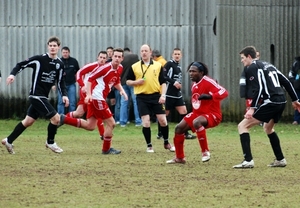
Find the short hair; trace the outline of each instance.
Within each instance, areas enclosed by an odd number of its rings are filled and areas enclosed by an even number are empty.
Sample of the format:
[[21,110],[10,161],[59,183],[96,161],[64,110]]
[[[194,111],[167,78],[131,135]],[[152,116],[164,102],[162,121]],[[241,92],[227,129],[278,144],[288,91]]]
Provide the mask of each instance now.
[[67,50],[69,53],[70,51],[69,47],[65,46],[63,48],[62,46],[61,52],[63,50]]
[[56,42],[59,47],[61,44],[61,42],[59,38],[55,36],[52,36],[48,39],[47,44],[49,44],[51,42]]
[[246,58],[249,54],[250,55],[252,59],[256,58],[256,48],[253,46],[248,46],[244,48],[238,53],[241,54],[242,54],[246,56]]
[[154,57],[158,57],[162,55],[161,54],[159,50],[153,50],[152,53],[153,58]]
[[111,49],[113,50],[114,48],[112,46],[108,46],[106,49],[106,50]]
[[123,49],[125,53],[125,51],[126,51],[130,52],[130,48],[126,47]]
[[181,51],[181,49],[177,47],[172,50],[174,51],[176,50]]
[[207,75],[208,75],[208,69],[207,65],[199,61],[194,61],[196,62],[192,62],[191,65],[190,63],[187,69],[188,72],[191,66],[193,66],[198,67],[196,68],[200,71],[199,72],[203,71],[204,73],[202,74]]
[[124,50],[121,48],[117,48],[113,49],[113,55],[115,51],[123,53],[122,54],[123,57],[124,55]]
[[105,54],[107,57],[107,52],[105,51],[101,51],[98,53],[98,57],[100,54]]

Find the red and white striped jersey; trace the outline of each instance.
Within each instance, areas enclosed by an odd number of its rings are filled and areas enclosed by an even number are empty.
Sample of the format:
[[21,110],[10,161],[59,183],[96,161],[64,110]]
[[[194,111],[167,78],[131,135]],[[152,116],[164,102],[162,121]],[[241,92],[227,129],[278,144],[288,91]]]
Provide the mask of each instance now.
[[80,87],[86,86],[85,85],[87,82],[89,76],[91,72],[100,66],[98,62],[95,62],[87,64],[80,69],[77,73],[76,75],[76,79]]
[[98,100],[106,100],[108,94],[113,86],[120,83],[120,77],[122,73],[123,67],[122,65],[119,65],[117,69],[113,69],[111,62],[101,66],[92,71],[88,78],[88,81],[92,83],[92,98]]

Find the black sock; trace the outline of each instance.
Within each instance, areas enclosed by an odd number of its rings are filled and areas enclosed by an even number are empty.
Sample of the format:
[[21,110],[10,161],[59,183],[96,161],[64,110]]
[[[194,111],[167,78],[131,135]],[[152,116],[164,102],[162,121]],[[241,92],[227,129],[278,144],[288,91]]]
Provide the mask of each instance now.
[[7,142],[11,144],[12,144],[15,139],[21,134],[22,134],[22,132],[27,128],[21,123],[23,122],[19,122],[15,127],[13,131],[7,138]]
[[169,138],[169,126],[168,125],[164,127],[161,127],[161,132],[164,140],[164,144],[168,144],[169,143],[168,138],[169,140],[168,136]]
[[274,132],[268,135],[269,139],[270,142],[275,156],[277,160],[282,160],[284,157],[282,152],[279,138],[276,133],[277,132]]
[[250,137],[249,133],[242,133],[244,134],[240,134],[240,139],[243,152],[244,156],[244,159],[249,162],[253,159],[251,151],[250,142]]
[[162,135],[161,132],[161,127],[159,122],[157,122],[158,128],[158,135],[161,136]]
[[50,144],[54,144],[54,138],[57,131],[57,125],[55,125],[50,122],[48,126],[48,132],[47,143]]
[[152,147],[151,140],[151,131],[150,127],[143,127],[142,130],[145,140],[147,144],[147,147]]

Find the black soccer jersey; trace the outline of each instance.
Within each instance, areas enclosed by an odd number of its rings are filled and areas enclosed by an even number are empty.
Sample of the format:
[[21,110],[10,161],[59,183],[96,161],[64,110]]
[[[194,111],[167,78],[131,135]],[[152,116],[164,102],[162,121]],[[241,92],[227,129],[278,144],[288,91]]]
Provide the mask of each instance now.
[[174,61],[175,60],[171,60],[167,62],[164,67],[164,76],[167,81],[167,86],[166,97],[175,98],[181,98],[182,96],[181,90],[176,88],[174,85],[175,81],[182,83],[182,71],[181,67],[178,62]]
[[282,87],[283,86],[285,88],[292,99],[292,101],[296,101],[298,99],[295,91],[288,79],[274,66],[268,62],[264,62],[256,60],[247,68],[245,72],[247,83],[249,83],[253,99],[251,107],[257,107],[262,99],[264,103],[285,103],[286,101]]
[[32,85],[30,91],[29,97],[35,96],[48,98],[49,93],[53,85],[57,84],[58,91],[61,95],[65,96],[67,95],[64,81],[62,78],[64,66],[62,62],[59,58],[54,59],[50,58],[48,54],[42,54],[44,55],[39,55],[31,57],[24,61],[17,63],[13,69],[10,74],[16,76],[20,72],[26,68],[33,68],[32,79]]

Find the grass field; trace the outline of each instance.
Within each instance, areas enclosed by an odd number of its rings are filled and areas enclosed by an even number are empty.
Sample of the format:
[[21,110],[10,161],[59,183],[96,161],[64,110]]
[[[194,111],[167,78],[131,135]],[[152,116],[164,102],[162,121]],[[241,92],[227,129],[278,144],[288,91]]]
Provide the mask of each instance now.
[[[257,126],[251,132],[251,142],[255,165],[253,169],[236,170],[231,167],[242,161],[242,153],[236,124],[228,123],[223,123],[216,128],[207,130],[209,144],[212,156],[210,162],[202,163],[197,140],[185,140],[186,164],[166,164],[165,161],[174,157],[174,153],[169,152],[164,149],[162,140],[155,139],[156,124],[152,124],[152,133],[154,154],[146,153],[145,142],[141,133],[141,127],[136,127],[132,124],[125,128],[117,126],[114,132],[113,147],[123,150],[120,155],[101,155],[101,142],[96,131],[90,132],[69,126],[63,126],[57,131],[56,142],[65,151],[61,154],[56,154],[45,148],[47,121],[40,120],[22,134],[14,143],[16,155],[9,155],[5,148],[1,145],[0,207],[207,207],[299,207],[300,202],[299,195],[300,186],[299,147],[300,142],[299,137],[300,127],[289,124],[278,124],[276,127],[288,165],[284,168],[272,168],[266,167],[274,158],[268,139],[262,132],[262,127]],[[0,138],[5,138],[12,130],[18,121],[14,120],[0,120]],[[175,124],[170,123],[170,137],[172,137]]]

